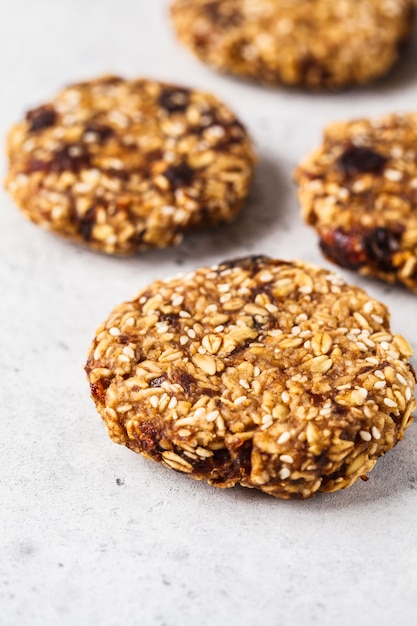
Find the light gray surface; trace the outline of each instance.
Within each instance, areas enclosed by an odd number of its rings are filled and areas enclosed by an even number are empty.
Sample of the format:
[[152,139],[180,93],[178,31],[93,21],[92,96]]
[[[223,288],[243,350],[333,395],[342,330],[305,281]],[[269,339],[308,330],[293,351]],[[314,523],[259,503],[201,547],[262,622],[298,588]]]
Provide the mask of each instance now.
[[[232,106],[252,131],[260,157],[256,188],[245,214],[233,225],[190,238],[178,249],[148,253],[130,260],[111,259],[68,245],[28,223],[1,191],[0,231],[1,397],[0,444],[0,626],[106,626],[307,625],[412,625],[417,613],[417,426],[411,426],[402,444],[378,462],[370,478],[347,491],[302,502],[283,502],[245,489],[216,490],[143,459],[109,441],[91,401],[82,369],[93,331],[115,304],[131,297],[149,281],[201,265],[251,252],[322,263],[314,233],[301,223],[290,174],[300,158],[319,141],[323,125],[332,120],[417,107],[417,33],[408,57],[392,76],[373,87],[335,95],[309,95],[292,91],[266,89],[215,74],[177,45],[169,29],[165,0],[0,0],[1,137],[26,109],[48,99],[62,84],[110,71],[130,76],[148,75],[212,90]],[[407,336],[417,349],[417,296],[341,272],[391,306],[393,327]]]

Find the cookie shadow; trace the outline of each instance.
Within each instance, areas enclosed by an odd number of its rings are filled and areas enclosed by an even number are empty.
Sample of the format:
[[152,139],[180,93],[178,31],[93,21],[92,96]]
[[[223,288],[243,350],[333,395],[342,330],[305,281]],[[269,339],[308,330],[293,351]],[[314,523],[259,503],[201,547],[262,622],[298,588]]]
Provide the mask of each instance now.
[[398,89],[415,86],[417,82],[417,18],[410,40],[401,47],[400,52],[400,57],[391,70],[385,75],[372,84],[361,89],[365,94],[369,92],[370,95],[374,95],[376,90],[382,93],[400,90]]
[[268,157],[262,157],[256,167],[254,183],[251,192],[243,210],[236,220],[231,223],[223,224],[204,232],[197,232],[185,235],[184,242],[173,252],[176,265],[180,265],[189,261],[198,261],[202,258],[218,261],[236,254],[241,255],[262,251],[262,241],[272,230],[287,231],[289,227],[288,213],[284,209],[292,196],[292,185],[284,175],[283,168],[280,164]]

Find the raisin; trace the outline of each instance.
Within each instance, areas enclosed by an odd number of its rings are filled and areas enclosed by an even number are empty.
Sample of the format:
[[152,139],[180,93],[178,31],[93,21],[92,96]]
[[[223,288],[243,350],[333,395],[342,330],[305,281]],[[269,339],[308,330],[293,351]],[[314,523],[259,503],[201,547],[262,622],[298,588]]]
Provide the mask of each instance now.
[[312,55],[305,55],[300,61],[299,71],[303,77],[305,83],[310,84],[322,84],[327,82],[331,77],[330,72],[321,66],[320,62]]
[[162,89],[161,93],[159,97],[159,105],[168,112],[171,113],[182,112],[186,110],[189,104],[190,100],[190,91],[186,89],[171,88],[167,87],[167,88]]
[[355,175],[361,173],[371,173],[380,174],[389,159],[369,148],[350,145],[337,160],[337,167],[348,175]]
[[97,205],[94,205],[87,210],[87,211],[80,219],[79,217],[78,231],[84,241],[88,242],[91,241],[92,235],[92,231],[95,224],[96,218],[96,213]]
[[150,381],[149,386],[152,387],[161,387],[162,383],[166,380],[164,376],[160,376]]
[[363,238],[363,245],[370,260],[376,262],[381,269],[388,271],[392,270],[392,256],[399,248],[399,235],[387,228],[379,227],[366,234]]
[[88,133],[92,133],[96,135],[98,142],[102,144],[106,142],[114,135],[114,131],[111,127],[104,124],[99,124],[93,122],[85,127],[84,134]]
[[323,253],[327,258],[341,266],[350,269],[356,270],[364,264],[365,260],[364,250],[359,237],[355,234],[347,233],[340,228],[331,231],[329,231],[323,235],[320,244]]
[[104,173],[109,177],[118,179],[124,182],[126,182],[129,180],[131,172],[128,171],[128,170],[116,168],[109,168],[107,169],[103,169],[103,173]]
[[167,322],[170,326],[175,327],[178,325],[179,317],[177,314],[169,313],[171,314],[163,314],[161,317],[161,321],[163,321]]
[[165,178],[170,182],[171,188],[176,189],[180,187],[189,186],[193,181],[195,172],[187,163],[183,162],[178,165],[169,167],[165,170],[163,174]]
[[28,111],[26,115],[26,119],[29,123],[29,132],[37,132],[46,128],[53,126],[56,122],[57,118],[57,114],[55,110],[51,105],[45,105],[38,108]]
[[238,10],[231,8],[225,10],[224,3],[220,0],[219,0],[206,3],[203,8],[204,12],[210,19],[214,23],[221,27],[239,26],[243,20],[243,16]]
[[175,380],[174,382],[178,382],[182,387],[186,393],[189,393],[192,385],[196,382],[196,380],[192,375],[180,370],[181,371],[174,372],[174,376]]
[[152,163],[152,162],[161,160],[163,157],[163,151],[159,148],[146,152],[145,158],[147,163]]
[[93,383],[90,385],[91,393],[94,399],[103,404],[105,403],[106,393],[105,393],[111,383],[111,379],[102,379],[96,383]]
[[73,144],[66,144],[54,153],[54,157],[50,164],[51,171],[61,173],[68,171],[75,173],[79,173],[83,169],[87,169],[90,165],[90,157],[79,145]]
[[29,174],[37,172],[48,172],[50,169],[50,162],[44,161],[42,161],[38,159],[29,159],[26,165],[25,170],[25,174]]
[[140,439],[140,443],[145,451],[157,453],[158,449],[158,443],[161,437],[161,433],[155,422],[146,422],[142,421],[140,427],[141,432]]

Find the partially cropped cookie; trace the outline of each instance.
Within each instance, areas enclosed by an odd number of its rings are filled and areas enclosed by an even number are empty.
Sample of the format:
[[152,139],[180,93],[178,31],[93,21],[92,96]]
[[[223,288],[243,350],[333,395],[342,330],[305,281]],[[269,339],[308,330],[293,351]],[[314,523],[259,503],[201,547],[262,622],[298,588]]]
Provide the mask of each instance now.
[[413,352],[405,338],[390,331],[389,314],[385,306],[326,270],[300,262],[285,262],[262,257],[250,257],[207,267],[172,279],[156,281],[129,302],[119,305],[99,328],[91,347],[86,368],[93,399],[112,440],[167,466],[219,487],[231,487],[239,483],[282,498],[306,498],[320,491],[329,492],[346,488],[372,469],[378,457],[392,448],[402,437],[414,410],[415,373],[407,361]]
[[310,154],[297,169],[295,176],[299,186],[299,195],[305,220],[315,228],[320,238],[320,245],[326,257],[344,267],[357,270],[362,274],[378,277],[391,283],[398,282],[417,292],[417,114],[387,115],[373,120],[361,119],[345,123],[334,123],[326,129],[322,146]]
[[184,232],[232,220],[239,212],[249,191],[253,171],[254,157],[251,142],[245,129],[228,107],[211,94],[146,79],[126,80],[111,75],[93,81],[72,85],[63,90],[49,103],[27,113],[25,120],[12,128],[8,137],[9,171],[6,180],[6,188],[29,219],[59,235],[105,253],[126,255],[154,247],[160,248],[179,243]]
[[400,45],[409,37],[414,15],[414,0],[183,0],[173,0],[170,10],[179,39],[202,60],[222,71],[249,77],[266,83],[296,85],[314,89],[339,88],[347,85],[367,83],[388,72],[398,59]]

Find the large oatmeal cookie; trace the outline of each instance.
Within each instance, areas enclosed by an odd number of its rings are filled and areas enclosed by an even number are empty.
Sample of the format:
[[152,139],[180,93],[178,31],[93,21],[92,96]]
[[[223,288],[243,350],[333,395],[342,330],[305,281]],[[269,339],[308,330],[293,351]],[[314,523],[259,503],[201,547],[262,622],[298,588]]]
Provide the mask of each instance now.
[[281,83],[312,88],[336,88],[351,84],[366,83],[387,72],[398,59],[400,44],[409,36],[414,10],[414,0],[183,0],[173,0],[171,8],[172,17],[179,39],[201,59],[220,70],[246,76],[269,83]]
[[298,168],[295,176],[299,186],[299,196],[305,220],[315,228],[319,236],[322,250],[329,259],[347,268],[357,270],[362,274],[375,276],[392,283],[399,282],[417,293],[417,113],[409,114],[394,114],[371,120],[361,119],[345,123],[334,123],[326,129],[322,146],[308,155]]
[[415,377],[408,360],[412,352],[405,338],[390,331],[388,309],[359,288],[346,285],[341,278],[320,268],[300,262],[286,262],[260,257],[252,257],[206,267],[173,279],[153,283],[130,302],[118,306],[98,331],[90,350],[86,369],[95,403],[106,424],[111,438],[136,452],[216,486],[231,487],[238,483],[283,498],[306,498],[320,491],[335,491],[349,486],[372,469],[378,457],[394,447],[413,418]]
[[16,202],[32,221],[60,235],[105,253],[125,255],[153,247],[163,247],[178,243],[183,233],[191,229],[208,227],[234,218],[241,209],[250,187],[254,158],[250,140],[243,126],[226,106],[210,94],[150,80],[125,80],[111,75],[93,81],[72,85],[60,92],[53,101],[27,113],[25,120],[12,128],[8,138],[9,171],[5,185]]

